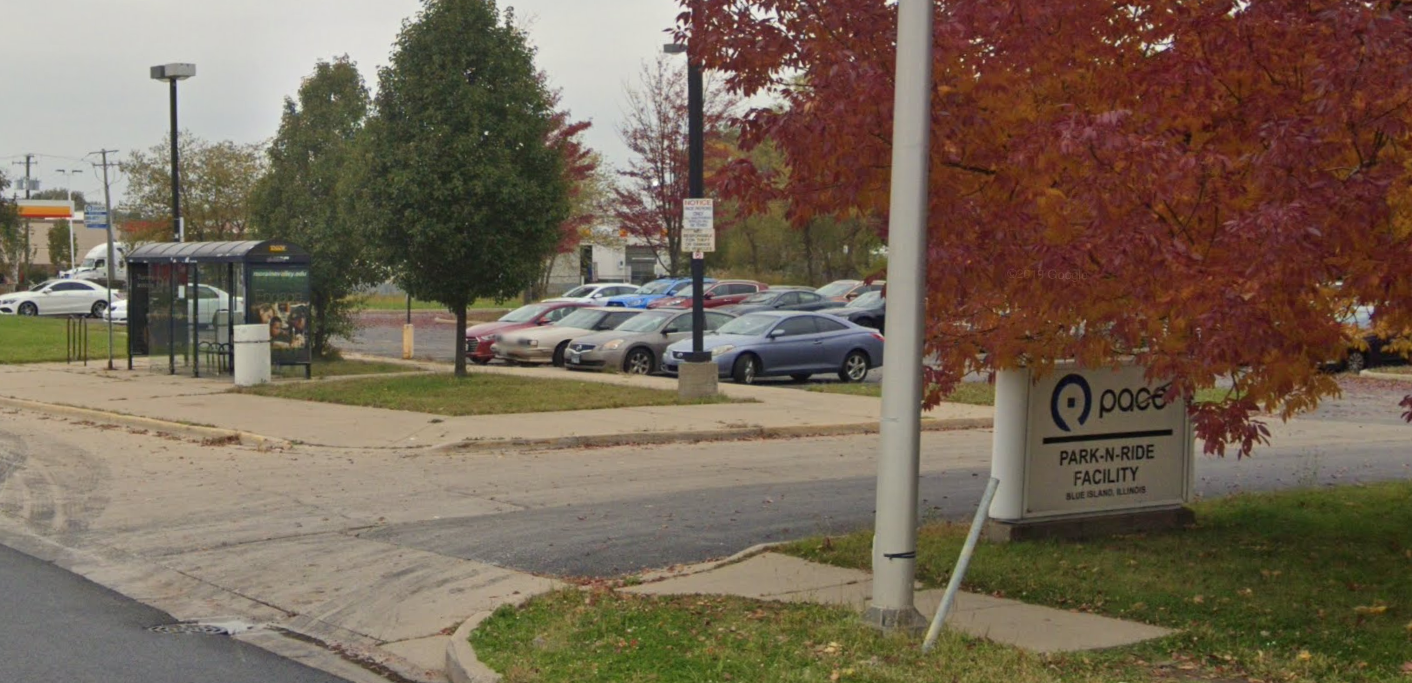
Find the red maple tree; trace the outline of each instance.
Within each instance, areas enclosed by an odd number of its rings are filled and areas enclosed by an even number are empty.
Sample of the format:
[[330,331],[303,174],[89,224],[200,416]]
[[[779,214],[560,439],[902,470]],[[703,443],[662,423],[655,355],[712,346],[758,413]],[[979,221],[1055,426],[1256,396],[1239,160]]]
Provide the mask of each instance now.
[[[682,222],[682,199],[688,196],[688,134],[687,65],[680,57],[659,56],[656,61],[643,67],[640,86],[628,89],[626,119],[620,127],[620,135],[632,156],[626,167],[618,172],[620,181],[613,191],[612,214],[621,232],[638,244],[649,247],[662,267],[673,276],[683,275],[687,262],[680,251]],[[708,173],[724,156],[723,147],[727,146],[723,132],[737,101],[707,80],[704,95],[703,118]]]
[[[1246,453],[1269,434],[1256,416],[1267,410],[1287,418],[1338,392],[1337,382],[1318,368],[1346,350],[1345,316],[1353,303],[1372,305],[1384,330],[1412,327],[1412,231],[1389,202],[1408,190],[1412,113],[1412,6],[1396,0],[1169,0],[1026,2],[1015,0],[957,0],[939,4],[935,22],[926,348],[940,363],[927,370],[930,402],[938,401],[966,372],[1025,366],[1045,371],[1064,358],[1097,367],[1131,357],[1186,398],[1228,376],[1235,385],[1224,401],[1194,405],[1193,420],[1209,451]],[[742,160],[732,163],[720,187],[748,204],[788,198],[794,220],[856,208],[887,214],[896,24],[896,4],[878,0],[682,0],[696,11],[681,14],[678,31],[734,91],[749,97],[772,91],[785,106],[750,111],[741,120],[742,148],[774,143],[788,162],[788,183]]]

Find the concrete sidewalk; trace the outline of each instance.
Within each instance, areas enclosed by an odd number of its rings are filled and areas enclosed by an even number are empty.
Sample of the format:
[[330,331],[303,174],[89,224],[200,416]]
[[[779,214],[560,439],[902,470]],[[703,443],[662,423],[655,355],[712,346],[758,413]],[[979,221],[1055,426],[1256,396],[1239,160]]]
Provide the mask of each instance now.
[[[156,431],[185,431],[201,438],[231,436],[254,442],[292,443],[349,448],[424,448],[459,449],[516,446],[554,447],[762,437],[846,434],[876,431],[881,402],[877,398],[721,383],[722,394],[755,402],[456,417],[230,393],[231,378],[196,378],[143,369],[107,371],[96,365],[35,364],[0,366],[0,402],[12,408],[58,411],[71,417],[121,423]],[[675,379],[596,373],[575,373],[549,368],[474,367],[472,373],[591,381],[675,391]],[[944,403],[926,415],[924,429],[989,428],[993,411],[988,407]],[[446,366],[421,364],[426,371],[446,371]]]
[[[647,583],[619,590],[639,595],[730,595],[763,600],[843,605],[862,612],[871,596],[871,576],[868,572],[825,565],[773,552],[753,554],[748,550],[739,561],[733,559],[646,576]],[[1040,653],[1069,652],[1117,647],[1172,635],[1170,629],[1130,621],[1027,604],[1012,600],[962,591],[945,623],[947,627],[974,636]],[[446,674],[452,683],[486,683],[499,680],[499,675],[480,662],[467,642],[472,630],[490,614],[486,611],[471,618],[455,633],[446,650]],[[914,597],[917,609],[930,620],[938,608],[945,590],[919,590]]]

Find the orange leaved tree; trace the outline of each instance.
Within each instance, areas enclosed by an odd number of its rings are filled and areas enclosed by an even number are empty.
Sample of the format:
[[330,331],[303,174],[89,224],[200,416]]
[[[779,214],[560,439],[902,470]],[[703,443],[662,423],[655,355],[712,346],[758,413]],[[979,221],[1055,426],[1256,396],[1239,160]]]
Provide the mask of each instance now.
[[[1268,434],[1255,416],[1267,409],[1287,418],[1339,390],[1318,367],[1346,349],[1344,320],[1351,303],[1373,305],[1383,328],[1404,331],[1412,321],[1412,233],[1398,214],[1398,194],[1407,192],[1412,94],[1412,5],[1397,1],[1311,0],[1072,0],[1034,3],[1015,0],[949,0],[936,4],[926,344],[940,363],[928,371],[929,401],[938,400],[968,371],[1026,366],[1045,370],[1064,358],[1096,366],[1131,357],[1186,396],[1229,375],[1236,387],[1223,402],[1194,407],[1193,421],[1209,452],[1235,445],[1243,454]],[[855,209],[887,213],[896,5],[880,0],[685,0],[679,31],[731,88],[748,97],[773,91],[783,106],[751,111],[740,122],[744,150],[771,141],[788,161],[787,183],[741,160],[720,180],[723,191],[750,204],[788,198],[794,220]]]

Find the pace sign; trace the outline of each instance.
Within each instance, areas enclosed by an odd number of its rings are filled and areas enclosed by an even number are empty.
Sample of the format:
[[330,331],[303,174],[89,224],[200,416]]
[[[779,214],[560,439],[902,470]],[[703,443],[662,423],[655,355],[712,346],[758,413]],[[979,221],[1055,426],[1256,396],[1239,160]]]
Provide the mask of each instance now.
[[1116,370],[1061,368],[1030,386],[1027,404],[1028,419],[1024,473],[1024,518],[1043,517],[1182,505],[1190,499],[1193,472],[1191,428],[1184,401],[1168,392],[1169,385],[1149,385],[1140,366],[1125,366]]

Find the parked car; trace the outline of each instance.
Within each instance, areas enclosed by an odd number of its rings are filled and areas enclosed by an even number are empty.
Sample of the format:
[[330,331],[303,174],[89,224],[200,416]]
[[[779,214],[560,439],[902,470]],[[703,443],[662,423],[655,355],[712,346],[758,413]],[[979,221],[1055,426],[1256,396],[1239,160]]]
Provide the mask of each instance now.
[[881,291],[872,291],[861,295],[843,307],[828,309],[823,312],[848,320],[858,325],[883,330],[885,323],[885,299]]
[[1342,320],[1348,329],[1349,346],[1341,360],[1326,364],[1334,369],[1341,369],[1354,373],[1382,365],[1403,363],[1407,360],[1401,354],[1385,351],[1389,339],[1378,332],[1373,322],[1375,312],[1372,306],[1358,305]]
[[[662,356],[667,346],[676,341],[690,340],[693,330],[691,311],[669,309],[644,311],[614,329],[572,339],[565,354],[565,367],[572,369],[617,369],[630,374],[650,374],[658,370]],[[733,319],[734,315],[716,311],[706,311],[704,331],[709,333]]]
[[745,313],[763,310],[785,310],[814,311],[831,308],[842,307],[843,303],[822,296],[813,291],[790,288],[772,288],[744,298],[739,304],[727,306],[720,309],[740,315]]
[[[722,280],[724,281],[704,282],[703,301],[703,308],[718,308],[724,306],[738,304],[746,298],[761,291],[768,289],[768,285],[756,281],[740,280]],[[689,286],[679,290],[672,296],[661,298],[648,304],[648,308],[688,308],[692,307],[693,288]]]
[[558,297],[544,299],[542,303],[553,303],[573,301],[593,305],[602,305],[610,298],[634,294],[641,288],[635,285],[622,283],[593,283],[582,285],[573,289]]
[[[673,294],[692,283],[690,278],[663,278],[646,283],[634,294],[623,295],[610,298],[603,304],[609,306],[619,306],[631,308],[646,308],[653,301]],[[704,281],[715,282],[709,278]]]
[[[197,289],[198,297],[195,301],[188,300],[187,320],[194,318],[204,325],[214,326],[227,324],[231,301],[229,293],[222,289],[206,285],[199,285]],[[119,301],[115,301],[102,317],[117,324],[128,324],[128,300]],[[244,297],[234,297],[234,324],[241,324],[244,319]]]
[[106,309],[110,297],[115,300],[123,298],[122,292],[112,291],[100,284],[84,280],[54,279],[43,282],[29,290],[0,295],[0,314],[9,314],[33,316],[42,315],[89,315],[100,318]]
[[850,301],[868,292],[884,290],[885,281],[877,280],[870,283],[858,280],[849,280],[845,279],[832,282],[815,291],[822,296],[838,301],[845,302]]
[[[743,315],[721,326],[716,333],[706,338],[703,349],[710,352],[718,367],[719,376],[731,378],[740,383],[751,384],[761,377],[786,375],[797,381],[804,381],[814,374],[835,371],[842,382],[861,382],[871,368],[880,367],[883,361],[883,336],[877,332],[834,317],[811,312],[762,311]],[[691,350],[691,340],[669,345],[661,366],[666,373],[676,373],[680,364]]]
[[511,363],[526,364],[551,363],[556,366],[563,366],[566,351],[571,339],[595,332],[613,329],[642,312],[642,310],[604,307],[584,307],[572,312],[553,324],[532,329],[527,329],[502,335],[492,346],[495,357]]
[[587,305],[579,302],[565,302],[539,303],[522,306],[504,315],[495,321],[470,326],[465,331],[466,354],[468,359],[479,365],[485,365],[495,357],[491,347],[502,335],[523,329],[552,324],[575,310]]

